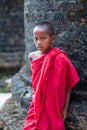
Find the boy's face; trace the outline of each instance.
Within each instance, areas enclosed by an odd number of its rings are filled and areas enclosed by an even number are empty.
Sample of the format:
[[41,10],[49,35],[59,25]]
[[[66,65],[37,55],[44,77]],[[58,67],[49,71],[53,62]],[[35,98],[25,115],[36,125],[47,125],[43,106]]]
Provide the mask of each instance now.
[[41,26],[43,27],[39,26],[36,26],[33,31],[34,37],[34,42],[37,49],[42,53],[46,53],[50,50],[52,42],[53,42],[55,38],[54,35],[52,36],[51,37],[47,30],[46,26]]

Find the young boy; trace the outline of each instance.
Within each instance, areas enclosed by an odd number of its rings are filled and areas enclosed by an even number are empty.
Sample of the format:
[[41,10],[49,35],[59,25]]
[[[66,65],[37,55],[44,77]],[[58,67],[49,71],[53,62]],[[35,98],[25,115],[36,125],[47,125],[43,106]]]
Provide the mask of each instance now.
[[35,26],[33,31],[34,37],[34,43],[38,51],[33,52],[29,54],[29,58],[31,66],[32,72],[32,87],[34,88],[31,106],[30,106],[27,118],[26,117],[25,125],[23,130],[65,130],[64,122],[67,117],[69,102],[70,100],[71,90],[76,84],[79,80],[80,80],[75,68],[74,67],[63,51],[57,48],[53,48],[51,47],[55,39],[54,29],[52,24],[49,22],[41,22]]

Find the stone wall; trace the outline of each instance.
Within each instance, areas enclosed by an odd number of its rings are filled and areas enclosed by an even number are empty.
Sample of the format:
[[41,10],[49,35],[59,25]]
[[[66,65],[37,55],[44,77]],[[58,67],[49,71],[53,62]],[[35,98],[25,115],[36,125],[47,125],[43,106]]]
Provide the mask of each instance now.
[[12,0],[13,1],[7,0],[0,0],[0,69],[7,69],[16,68],[14,67],[20,68],[22,65],[24,58],[25,45],[24,40],[24,1],[22,0],[14,0],[16,1]]
[[32,92],[31,88],[30,77],[31,75],[29,67],[28,55],[31,51],[36,50],[36,49],[33,44],[33,34],[32,32],[35,25],[37,23],[41,21],[46,20],[51,21],[54,25],[57,36],[56,41],[54,45],[55,46],[60,48],[67,52],[67,54],[72,61],[75,66],[76,67],[81,78],[81,82],[76,86],[72,93],[71,103],[70,105],[69,114],[66,123],[66,129],[69,130],[86,130],[87,128],[87,66],[87,38],[87,1],[85,0],[75,0],[71,1],[65,0],[62,1],[58,0],[48,0],[50,1],[45,0],[39,1],[41,0],[35,0],[29,1],[31,0],[25,0],[24,5],[24,11],[25,27],[25,31],[26,51],[25,49],[26,65],[20,71],[20,72],[13,77],[13,84],[12,91],[13,97],[17,104],[23,108],[27,110],[30,103],[31,98],[30,93]]
[[86,8],[87,4],[85,0],[83,1],[80,0],[76,1],[77,0],[71,1],[66,1],[68,0],[62,1],[59,0],[55,1],[52,0],[48,1],[38,1],[32,0],[32,2],[31,2],[28,0],[26,1],[25,2],[25,29],[26,47],[26,59],[28,54],[29,53],[35,49],[33,45],[33,35],[32,33],[34,25],[39,22],[45,20],[51,21],[53,24],[54,25],[57,36],[56,41],[54,46],[61,48],[67,52],[67,54],[74,64],[77,69],[82,81],[79,87],[77,87],[78,91],[82,93],[83,92],[87,91],[87,81],[86,83],[87,77],[87,55],[87,33],[87,12]]
[[[78,0],[76,3],[76,0],[70,1],[66,0],[62,1],[58,0],[55,1],[51,0],[47,1],[43,0],[44,1],[38,1],[32,0],[32,2],[31,2],[28,0],[26,0],[25,3],[25,30],[26,48],[26,55],[35,49],[33,43],[33,34],[32,32],[35,24],[41,21],[46,20],[51,21],[53,24],[55,28],[57,35],[55,46],[59,47],[66,51],[69,57],[73,62],[78,70],[79,73],[81,77],[82,81],[86,82],[85,81],[87,78],[87,61],[86,63],[87,55],[87,46],[86,48],[87,42],[87,12],[86,7],[87,1],[84,0],[84,3],[81,2],[81,0]],[[84,86],[86,90],[87,90],[87,87],[85,83]]]

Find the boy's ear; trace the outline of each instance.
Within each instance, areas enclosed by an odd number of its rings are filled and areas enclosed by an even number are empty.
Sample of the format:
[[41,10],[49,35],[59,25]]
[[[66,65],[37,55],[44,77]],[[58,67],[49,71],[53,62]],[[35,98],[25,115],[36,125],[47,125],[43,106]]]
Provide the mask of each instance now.
[[54,35],[52,35],[51,39],[52,43],[55,41],[56,36]]

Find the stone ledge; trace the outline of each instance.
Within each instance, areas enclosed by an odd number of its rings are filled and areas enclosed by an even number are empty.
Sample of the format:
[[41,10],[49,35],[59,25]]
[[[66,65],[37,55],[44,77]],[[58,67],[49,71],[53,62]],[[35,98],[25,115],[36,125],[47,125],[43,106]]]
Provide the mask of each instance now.
[[23,128],[24,122],[25,116],[26,118],[27,112],[26,111],[18,107],[15,103],[11,97],[10,99],[8,99],[1,109],[0,114],[0,122],[1,126],[0,124],[0,130],[22,130]]

